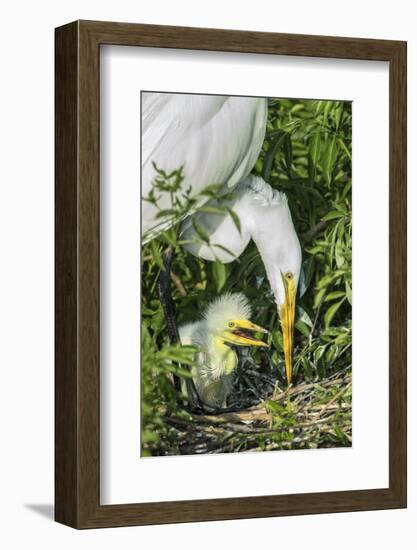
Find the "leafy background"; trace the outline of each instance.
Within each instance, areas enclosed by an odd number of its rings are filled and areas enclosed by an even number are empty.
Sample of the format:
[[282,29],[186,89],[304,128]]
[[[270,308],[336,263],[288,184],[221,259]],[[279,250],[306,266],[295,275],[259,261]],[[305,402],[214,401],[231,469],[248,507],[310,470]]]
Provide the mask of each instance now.
[[[294,344],[294,374],[292,388],[286,388],[281,332],[276,307],[259,253],[252,241],[238,260],[228,264],[201,260],[187,253],[181,246],[176,224],[142,247],[142,314],[141,401],[142,413],[141,440],[142,456],[186,453],[231,452],[252,450],[351,446],[351,306],[352,288],[351,165],[352,111],[350,102],[285,99],[269,99],[267,131],[262,150],[253,171],[275,188],[286,193],[303,252],[303,269],[298,291]],[[172,374],[182,377],[189,376],[187,366],[194,364],[194,351],[191,347],[170,346],[167,341],[165,320],[156,290],[157,281],[163,267],[162,254],[168,245],[175,248],[172,281],[173,296],[176,306],[178,324],[198,320],[200,313],[213,298],[226,291],[242,291],[251,301],[254,321],[272,332],[271,351],[241,349],[237,372],[233,404],[243,411],[240,415],[199,416],[190,412],[177,394],[172,383]],[[181,169],[169,175],[157,170],[153,192],[143,200],[156,201],[158,192],[171,192],[172,210],[161,213],[161,218],[174,216],[176,222],[191,208],[198,208],[197,203],[182,186],[183,175]],[[207,199],[216,196],[216,185],[205,192]],[[200,239],[205,240],[204,232],[198,231]]]

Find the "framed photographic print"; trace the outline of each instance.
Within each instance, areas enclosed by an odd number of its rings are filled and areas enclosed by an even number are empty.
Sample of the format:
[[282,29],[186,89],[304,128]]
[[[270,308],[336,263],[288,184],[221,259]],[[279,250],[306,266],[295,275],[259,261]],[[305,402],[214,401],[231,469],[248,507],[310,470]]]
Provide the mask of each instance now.
[[78,528],[88,528],[396,508],[406,507],[406,46],[405,42],[80,21],[56,29],[56,521]]

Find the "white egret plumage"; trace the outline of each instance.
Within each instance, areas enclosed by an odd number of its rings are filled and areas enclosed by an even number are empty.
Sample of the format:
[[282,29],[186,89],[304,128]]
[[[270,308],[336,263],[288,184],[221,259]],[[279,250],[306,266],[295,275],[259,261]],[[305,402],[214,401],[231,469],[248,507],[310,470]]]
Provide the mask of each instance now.
[[[141,153],[142,171],[142,195],[147,196],[151,189],[156,174],[154,164],[168,173],[172,172],[182,166],[185,174],[184,188],[191,188],[191,197],[198,196],[208,185],[223,184],[227,189],[231,189],[250,173],[257,159],[264,140],[267,116],[267,99],[257,98],[165,93],[142,93],[142,149]],[[167,192],[158,202],[158,208],[150,202],[142,202],[142,231],[145,242],[153,236],[160,220],[156,218],[159,209],[171,208],[170,197]]]
[[[237,354],[231,346],[242,346],[269,347],[266,343],[253,337],[252,333],[256,332],[267,333],[268,331],[250,321],[251,307],[246,297],[240,293],[225,294],[213,301],[205,311],[201,320],[194,323],[186,324],[179,328],[180,337],[183,344],[196,346],[199,350],[197,357],[197,367],[192,368],[193,380],[199,396],[203,403],[212,407],[226,407],[228,397],[232,389],[234,372],[238,361]],[[182,390],[186,393],[185,383]]]
[[[190,253],[208,260],[217,259],[225,263],[232,261],[243,252],[249,241],[253,239],[260,253],[277,306],[282,325],[287,380],[291,383],[292,369],[292,348],[295,307],[295,298],[301,265],[301,250],[285,195],[275,190],[261,178],[249,175],[258,157],[265,137],[267,114],[267,100],[263,98],[183,94],[145,93],[142,100],[142,190],[144,197],[150,192],[156,174],[154,165],[168,173],[182,166],[184,174],[184,188],[189,188],[192,196],[209,202],[209,197],[202,198],[200,194],[208,186],[215,184],[224,186],[218,192],[220,197],[232,191],[232,197],[227,199],[227,205],[240,217],[240,232],[229,215],[198,212],[193,214],[210,238],[210,244],[217,244],[215,256],[212,247],[195,238],[195,226],[188,218],[183,221],[181,229],[182,238],[192,241],[186,247]],[[145,243],[165,227],[157,216],[159,211],[170,207],[170,195],[160,195],[157,206],[151,202],[142,202],[142,231]],[[210,199],[210,204],[219,199]]]

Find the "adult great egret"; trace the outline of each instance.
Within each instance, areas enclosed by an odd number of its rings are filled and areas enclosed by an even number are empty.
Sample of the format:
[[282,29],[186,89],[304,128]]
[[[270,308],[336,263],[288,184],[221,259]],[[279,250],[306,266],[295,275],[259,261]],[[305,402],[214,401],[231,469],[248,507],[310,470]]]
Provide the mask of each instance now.
[[[191,371],[194,383],[200,398],[204,404],[217,408],[226,406],[228,397],[232,389],[233,376],[238,360],[236,352],[230,345],[239,346],[270,347],[266,343],[253,337],[248,332],[269,333],[265,329],[253,323],[249,319],[251,315],[251,308],[246,297],[240,293],[222,295],[209,305],[200,321],[184,325],[178,329],[182,343],[196,346],[199,350],[197,357],[198,367],[193,367]],[[182,391],[186,393],[185,383]]]
[[[249,175],[258,157],[265,137],[267,114],[267,98],[160,93],[143,93],[142,98],[142,190],[145,197],[151,192],[156,173],[155,166],[169,173],[182,166],[184,173],[183,187],[190,190],[190,195],[211,204],[219,200],[201,196],[206,187],[215,184],[224,186],[218,191],[219,197],[233,191],[232,198],[227,199],[228,205],[240,218],[240,232],[228,214],[194,213],[199,224],[210,237],[210,242],[219,245],[214,256],[213,248],[205,243],[193,242],[185,246],[190,253],[208,260],[218,259],[226,264],[240,255],[252,237],[260,253],[277,306],[282,326],[286,375],[289,384],[292,376],[292,357],[295,299],[301,264],[301,250],[285,195],[275,190],[261,178]],[[157,203],[150,201],[142,201],[142,230],[144,242],[148,242],[169,225],[166,220],[162,221],[158,215],[161,210],[170,209],[172,196],[168,192],[159,194]],[[199,241],[189,217],[182,222],[182,238],[192,241]],[[173,309],[166,299],[165,310],[168,325],[172,324]],[[161,288],[167,290],[167,278]],[[167,272],[171,266],[168,260]]]

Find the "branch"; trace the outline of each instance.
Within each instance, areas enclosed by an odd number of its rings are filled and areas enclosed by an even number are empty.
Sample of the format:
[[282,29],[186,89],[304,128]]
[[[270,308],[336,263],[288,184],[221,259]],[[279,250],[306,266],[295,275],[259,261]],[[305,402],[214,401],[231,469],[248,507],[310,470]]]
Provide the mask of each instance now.
[[188,294],[187,293],[180,279],[175,273],[171,271],[170,275],[171,279],[181,296],[184,297]]
[[300,235],[301,239],[304,243],[305,244],[312,240],[317,234],[327,227],[328,223],[327,221],[321,221],[305,232]]

